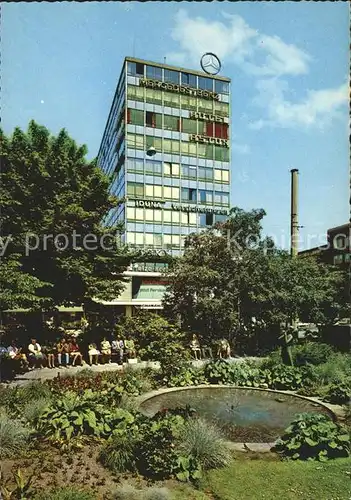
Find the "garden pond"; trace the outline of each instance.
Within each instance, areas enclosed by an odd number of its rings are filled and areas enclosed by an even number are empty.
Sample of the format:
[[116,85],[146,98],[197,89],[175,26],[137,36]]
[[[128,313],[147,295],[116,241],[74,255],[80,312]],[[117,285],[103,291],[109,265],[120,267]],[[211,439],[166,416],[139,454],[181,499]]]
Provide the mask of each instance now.
[[283,432],[299,413],[310,412],[324,413],[333,418],[332,413],[324,406],[296,396],[272,391],[223,387],[206,387],[177,390],[163,393],[144,400],[140,405],[140,412],[150,417],[163,409],[172,409],[188,406],[196,411],[198,415],[216,424],[222,431],[225,438],[235,442],[257,443],[274,442]]

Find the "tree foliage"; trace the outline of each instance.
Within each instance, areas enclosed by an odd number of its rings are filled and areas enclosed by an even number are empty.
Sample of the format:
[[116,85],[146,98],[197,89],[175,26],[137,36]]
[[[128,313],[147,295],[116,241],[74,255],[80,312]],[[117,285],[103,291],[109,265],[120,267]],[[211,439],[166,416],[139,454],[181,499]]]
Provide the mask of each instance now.
[[224,336],[233,339],[241,335],[248,336],[251,332],[260,328],[278,333],[282,324],[288,324],[295,316],[305,321],[324,323],[336,317],[338,310],[338,290],[340,275],[327,266],[319,264],[312,259],[293,259],[287,252],[276,249],[270,239],[262,237],[261,221],[266,213],[262,210],[253,210],[249,213],[235,207],[227,221],[199,234],[192,234],[187,238],[184,255],[172,266],[169,276],[170,286],[164,300],[165,310],[170,317],[179,317],[183,328],[188,331],[199,332],[204,339],[214,340]]
[[2,279],[5,290],[1,297],[1,308],[44,305],[48,307],[65,303],[79,304],[94,297],[105,299],[118,295],[122,287],[121,274],[130,261],[130,256],[118,243],[119,228],[103,226],[102,219],[118,203],[117,199],[109,195],[108,188],[110,180],[97,166],[96,160],[88,161],[86,157],[87,150],[85,146],[78,146],[65,130],[61,130],[57,136],[52,136],[46,128],[31,120],[26,133],[17,127],[9,138],[0,130],[1,179],[0,198],[2,209],[1,235],[2,239],[2,270],[9,279]]

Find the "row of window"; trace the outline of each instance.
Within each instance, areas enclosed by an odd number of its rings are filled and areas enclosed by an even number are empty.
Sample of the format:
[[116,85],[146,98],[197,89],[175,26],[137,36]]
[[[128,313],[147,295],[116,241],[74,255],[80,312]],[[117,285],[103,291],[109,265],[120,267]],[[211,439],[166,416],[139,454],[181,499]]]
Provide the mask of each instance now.
[[128,124],[140,126],[145,126],[153,128],[182,132],[192,134],[196,134],[225,139],[228,139],[228,124],[224,123],[216,123],[184,118],[168,115],[135,109],[127,109],[127,120]]
[[151,147],[155,147],[156,151],[166,153],[194,157],[204,158],[217,161],[229,162],[230,158],[229,148],[224,146],[191,142],[185,142],[181,141],[149,136],[145,136],[136,134],[127,134],[127,142],[128,148],[146,151]]
[[150,162],[146,161],[144,166],[144,162],[141,160],[128,160],[128,172],[139,173],[147,175],[177,177],[192,179],[196,180],[213,181],[221,183],[229,183],[229,170],[216,169],[204,167],[199,167],[187,165],[180,165],[176,163],[163,162]]
[[187,95],[182,95],[165,91],[134,86],[132,85],[128,85],[127,90],[127,98],[130,100],[146,102],[163,106],[186,109],[188,110],[214,114],[227,117],[229,116],[229,105],[230,104],[214,100],[208,100]]
[[175,247],[184,246],[184,241],[185,237],[181,237],[180,235],[171,235],[163,234],[145,233],[127,232],[127,243],[133,245],[143,245],[161,247]]
[[184,188],[174,187],[155,185],[127,182],[127,195],[132,198],[147,198],[178,201],[181,199],[182,202],[195,203],[222,205],[229,205],[229,194],[215,191],[216,192],[200,189]]
[[127,67],[127,74],[133,76],[161,81],[194,88],[228,94],[229,92],[229,83],[210,78],[198,76],[190,73],[171,70],[164,68],[148,65],[142,63],[128,62]]
[[[226,215],[213,214],[207,213],[208,214],[189,212],[183,212],[171,210],[147,209],[132,207],[127,207],[127,221],[143,221],[151,223],[165,224],[199,226],[207,226],[212,225],[216,222],[222,222],[227,219]],[[155,227],[155,232],[162,231],[162,225],[160,228]],[[164,225],[163,229],[167,230]]]

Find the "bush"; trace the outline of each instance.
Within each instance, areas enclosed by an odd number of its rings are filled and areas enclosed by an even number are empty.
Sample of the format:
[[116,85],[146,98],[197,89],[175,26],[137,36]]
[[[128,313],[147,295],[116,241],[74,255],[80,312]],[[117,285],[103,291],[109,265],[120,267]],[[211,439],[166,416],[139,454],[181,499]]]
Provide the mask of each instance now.
[[139,442],[139,450],[137,464],[139,472],[145,476],[155,479],[163,479],[171,477],[176,473],[178,465],[178,456],[175,449],[175,442],[177,441],[181,429],[184,424],[184,418],[179,415],[172,415],[161,418],[159,414],[156,417],[145,422],[141,429],[142,438]]
[[347,383],[347,381],[351,382],[351,355],[347,354],[335,353],[324,363],[320,365],[314,367],[315,376],[323,385],[334,384],[340,384]]
[[307,342],[300,345],[293,346],[292,351],[293,358],[295,366],[303,366],[309,364],[315,365],[319,365],[326,362],[335,352],[333,348],[329,345],[324,343],[314,342]]
[[186,363],[186,364],[181,366],[179,370],[177,371],[173,369],[170,374],[164,374],[164,377],[163,381],[170,387],[174,387],[191,386],[204,384],[208,383],[203,368],[194,367],[190,364]]
[[200,418],[196,418],[187,420],[180,434],[179,451],[184,455],[193,457],[203,470],[226,466],[231,461],[231,453],[225,441],[223,440],[219,431],[215,426]]
[[335,385],[331,385],[328,389],[326,396],[325,395],[324,400],[333,404],[337,404],[341,405],[345,404],[350,403],[351,399],[351,387],[346,384]]
[[141,490],[139,490],[130,485],[126,484],[127,485],[120,486],[116,491],[113,496],[113,500],[170,500],[170,494],[168,489],[164,488],[158,488],[152,487]]
[[348,456],[350,452],[350,436],[346,429],[330,420],[329,417],[323,414],[313,414],[305,413],[298,416],[286,430],[284,434],[277,442],[274,450],[288,458],[304,460],[311,459],[322,461],[329,459]]
[[52,490],[40,493],[34,497],[34,500],[49,500],[47,499],[54,500],[96,500],[96,496],[93,493],[69,487],[66,487],[58,489]]
[[24,427],[20,421],[10,418],[4,413],[0,413],[0,459],[16,457],[24,451],[28,443],[30,434],[30,430]]
[[114,473],[134,472],[136,469],[136,462],[135,464],[137,449],[137,440],[133,432],[127,431],[126,433],[119,436],[115,436],[109,441],[105,445],[100,452],[99,459],[103,465]]
[[70,448],[74,443],[71,438],[80,438],[83,436],[92,436],[105,438],[113,434],[117,434],[124,431],[127,427],[134,422],[134,418],[132,414],[122,409],[118,408],[110,410],[101,404],[97,403],[91,392],[86,391],[84,396],[77,395],[73,392],[68,392],[60,399],[54,400],[48,408],[46,408],[40,416],[36,424],[38,431],[51,440],[62,447]]
[[273,367],[269,370],[262,371],[262,376],[265,382],[269,388],[277,390],[297,390],[309,381],[311,377],[311,371],[309,367],[301,367],[301,368],[289,366],[281,364]]
[[40,398],[28,403],[24,406],[22,415],[24,420],[30,424],[35,424],[43,413],[44,411],[50,403],[50,399],[44,398]]

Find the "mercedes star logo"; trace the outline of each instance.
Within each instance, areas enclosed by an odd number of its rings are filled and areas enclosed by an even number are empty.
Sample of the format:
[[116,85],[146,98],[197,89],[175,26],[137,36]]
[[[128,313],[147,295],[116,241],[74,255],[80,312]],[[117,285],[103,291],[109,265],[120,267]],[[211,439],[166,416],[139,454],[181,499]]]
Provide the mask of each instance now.
[[207,74],[214,75],[218,74],[221,69],[221,63],[219,59],[214,53],[208,52],[202,56],[200,63],[203,70],[203,71],[207,73]]

